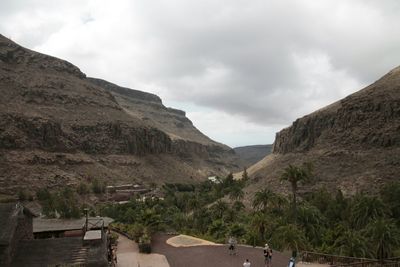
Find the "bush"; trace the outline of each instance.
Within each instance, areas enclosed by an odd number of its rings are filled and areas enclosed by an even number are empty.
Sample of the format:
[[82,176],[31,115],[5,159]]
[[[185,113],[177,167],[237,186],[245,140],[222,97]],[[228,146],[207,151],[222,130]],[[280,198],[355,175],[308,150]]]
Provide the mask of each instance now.
[[109,239],[110,237],[110,243],[113,245],[115,245],[118,238],[118,234],[117,234],[113,232],[111,232]]
[[33,196],[28,192],[24,190],[19,190],[18,194],[18,198],[20,201],[24,201],[28,200],[31,201],[33,200]]
[[94,179],[92,183],[92,191],[96,194],[101,194],[105,192],[105,188],[106,188],[105,184],[100,182],[98,179]]
[[135,242],[140,242],[140,239],[144,236],[144,232],[145,230],[143,225],[139,224],[131,224],[126,227],[126,232],[129,236],[135,240]]
[[145,253],[150,254],[151,252],[151,238],[146,234],[145,234],[141,237],[140,237],[138,246],[139,248],[139,252],[141,253]]
[[89,187],[86,183],[82,182],[78,185],[77,191],[79,195],[85,195],[89,193],[90,192]]
[[39,189],[36,193],[37,199],[40,201],[45,201],[50,199],[51,198],[51,194],[48,189],[44,188],[43,189]]

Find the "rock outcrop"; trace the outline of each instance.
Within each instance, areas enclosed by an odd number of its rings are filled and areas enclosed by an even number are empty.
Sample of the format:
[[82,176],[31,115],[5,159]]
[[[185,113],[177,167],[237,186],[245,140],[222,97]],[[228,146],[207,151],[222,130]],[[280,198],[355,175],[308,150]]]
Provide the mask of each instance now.
[[159,97],[153,94],[121,87],[99,79],[89,78],[75,66],[63,60],[38,53],[22,47],[0,35],[0,194],[14,193],[27,185],[32,185],[32,192],[43,186],[58,186],[68,184],[75,184],[97,178],[105,180],[125,182],[130,181],[162,183],[168,181],[186,182],[205,178],[208,174],[224,174],[237,167],[235,155],[231,148],[213,141],[196,129],[183,111],[165,107]]
[[279,190],[286,190],[279,181],[279,177],[284,167],[290,164],[297,164],[307,161],[314,163],[317,181],[313,186],[325,186],[334,190],[338,188],[344,192],[351,194],[362,190],[373,191],[379,189],[383,184],[397,179],[400,172],[400,68],[398,67],[390,72],[374,83],[362,90],[324,108],[297,120],[289,127],[277,133],[273,148],[273,154],[250,168],[251,175],[258,181],[252,186],[254,190],[259,184],[267,184]]

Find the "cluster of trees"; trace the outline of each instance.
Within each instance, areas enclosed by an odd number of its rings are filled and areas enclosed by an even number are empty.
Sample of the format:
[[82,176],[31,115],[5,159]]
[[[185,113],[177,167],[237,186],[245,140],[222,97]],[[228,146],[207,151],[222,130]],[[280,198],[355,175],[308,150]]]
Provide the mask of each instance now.
[[83,209],[86,207],[81,205],[78,197],[75,191],[68,187],[67,187],[55,192],[51,192],[47,189],[40,189],[36,194],[37,198],[39,201],[42,207],[44,215],[50,218],[60,217],[63,218],[80,218],[83,213]]
[[[46,217],[53,218],[81,218],[84,214],[84,209],[89,209],[90,215],[95,215],[95,210],[82,202],[82,197],[90,193],[99,194],[105,193],[106,189],[106,184],[95,179],[90,184],[82,182],[75,189],[70,187],[64,187],[55,191],[51,191],[46,188],[40,189],[36,192],[36,198],[40,203],[43,209],[43,213]],[[33,196],[22,190],[19,193],[19,200],[33,200]]]
[[362,192],[350,197],[345,198],[340,190],[335,193],[323,188],[303,195],[299,202],[297,198],[299,184],[311,182],[313,169],[311,164],[304,164],[300,166],[289,165],[280,178],[289,182],[293,195],[288,199],[265,189],[256,193],[253,202],[253,218],[265,216],[258,222],[260,239],[271,240],[275,247],[282,249],[303,250],[309,250],[346,256],[384,259],[394,256],[400,256],[400,182],[389,184],[383,187],[379,195],[369,195]]
[[[256,192],[250,200],[252,206],[246,207],[243,203],[244,194],[243,189],[249,179],[234,180],[232,174],[224,178],[219,178],[216,183],[209,181],[196,184],[166,184],[162,187],[165,197],[161,199],[156,198],[143,200],[134,199],[125,204],[103,204],[98,209],[99,215],[112,217],[118,222],[117,226],[136,239],[145,236],[149,236],[156,231],[173,231],[193,235],[218,242],[225,242],[228,236],[233,235],[241,242],[252,245],[262,245],[269,241],[275,249],[305,250],[309,250],[346,256],[374,258],[381,259],[400,255],[400,182],[386,185],[379,194],[369,195],[362,192],[346,198],[341,191],[334,192],[325,188],[299,195],[298,190],[299,186],[312,180],[312,167],[309,163],[298,166],[288,166],[280,177],[290,185],[291,195],[285,196],[271,191],[267,187]],[[55,194],[46,193],[41,196],[45,210],[52,211],[56,210],[65,217],[72,216],[79,210],[71,192],[65,189]]]
[[[244,180],[234,180],[231,173],[226,178],[218,179],[219,183],[208,181],[196,184],[166,184],[162,187],[165,196],[163,200],[156,198],[143,201],[137,200],[133,200],[123,205],[111,204],[104,205],[99,209],[102,216],[109,216],[121,223],[132,225],[130,231],[133,236],[137,229],[146,229],[147,232],[161,231],[176,231],[208,238],[217,241],[224,241],[227,234],[243,235],[245,231],[244,224],[237,221],[240,218],[244,218],[244,206],[240,200],[243,198],[244,194],[242,190],[245,184]],[[225,195],[227,200],[221,200]]]

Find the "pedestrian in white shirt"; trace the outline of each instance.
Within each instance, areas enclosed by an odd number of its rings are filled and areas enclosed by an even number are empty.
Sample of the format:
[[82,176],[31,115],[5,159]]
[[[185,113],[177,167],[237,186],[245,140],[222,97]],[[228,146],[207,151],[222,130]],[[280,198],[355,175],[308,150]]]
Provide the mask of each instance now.
[[251,267],[251,264],[247,258],[246,260],[243,264],[243,267]]

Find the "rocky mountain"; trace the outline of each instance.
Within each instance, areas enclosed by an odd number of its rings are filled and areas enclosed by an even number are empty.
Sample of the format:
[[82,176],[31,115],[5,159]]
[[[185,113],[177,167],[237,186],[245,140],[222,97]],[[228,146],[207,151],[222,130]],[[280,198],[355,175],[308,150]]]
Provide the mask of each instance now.
[[241,164],[246,168],[253,165],[271,153],[272,149],[272,145],[250,145],[252,146],[235,147],[234,150],[235,152],[241,160]]
[[236,163],[237,157],[232,149],[210,139],[195,128],[183,111],[165,107],[158,96],[144,92],[121,87],[99,79],[89,78],[75,66],[66,61],[26,49],[0,35],[0,194],[11,194],[27,186],[32,192],[41,187],[54,187],[98,179],[107,181],[109,184],[125,182],[185,182],[202,179],[211,174],[224,174],[238,167]]
[[273,153],[251,167],[248,171],[253,180],[253,184],[249,187],[248,191],[255,191],[262,187],[268,187],[283,191],[287,190],[287,185],[278,180],[283,170],[288,164],[299,164],[303,162],[312,162],[315,169],[315,183],[305,188],[325,186],[329,189],[341,189],[344,193],[353,194],[358,191],[375,191],[385,183],[399,179],[400,167],[400,67],[394,69],[380,79],[369,86],[345,98],[322,109],[296,120],[291,126],[277,133],[273,148]]

